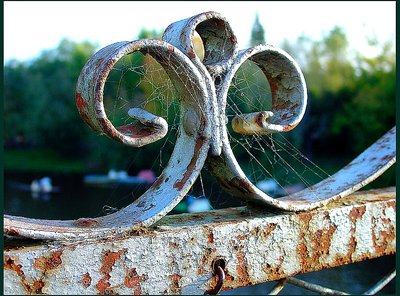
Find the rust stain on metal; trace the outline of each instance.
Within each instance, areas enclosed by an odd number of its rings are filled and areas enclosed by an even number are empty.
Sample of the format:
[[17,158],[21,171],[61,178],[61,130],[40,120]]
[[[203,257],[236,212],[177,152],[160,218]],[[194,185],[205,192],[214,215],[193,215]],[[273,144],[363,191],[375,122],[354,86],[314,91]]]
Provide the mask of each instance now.
[[280,263],[275,266],[270,265],[272,264],[267,263],[263,264],[263,270],[268,277],[272,279],[278,279],[282,277],[285,273],[283,269],[282,268],[282,264],[284,260],[284,259],[281,255],[278,259]]
[[85,112],[85,109],[88,108],[88,102],[82,97],[81,93],[77,92],[76,91],[75,97],[75,101],[79,111],[84,112]]
[[89,287],[91,284],[92,279],[89,273],[87,271],[87,273],[83,275],[81,280],[80,282],[83,286],[85,289]]
[[341,265],[346,264],[352,262],[352,256],[356,250],[357,242],[355,238],[355,231],[356,229],[355,224],[357,220],[362,218],[366,211],[366,205],[361,205],[363,206],[353,207],[350,212],[349,215],[350,222],[351,220],[354,225],[349,230],[351,235],[348,242],[348,249],[345,257],[336,257],[336,262]]
[[[165,223],[166,228],[150,230],[148,234],[137,237],[127,237],[96,242],[82,242],[68,245],[68,252],[54,254],[54,250],[38,245],[37,250],[43,254],[36,262],[29,253],[32,248],[12,249],[4,253],[4,264],[6,283],[17,280],[22,282],[15,287],[8,287],[8,291],[22,291],[22,293],[54,293],[56,289],[62,289],[60,293],[83,291],[105,294],[121,293],[140,294],[146,293],[153,294],[184,294],[186,288],[185,284],[207,278],[203,285],[204,291],[217,285],[217,277],[212,275],[213,266],[217,260],[225,260],[224,270],[226,275],[223,286],[224,290],[275,280],[301,273],[315,271],[374,258],[395,253],[395,241],[396,237],[394,205],[395,195],[392,189],[375,194],[374,192],[359,193],[349,197],[350,205],[338,201],[321,210],[315,210],[305,213],[285,213],[273,215],[250,208],[225,209],[207,213],[197,213],[197,217],[204,217],[201,225],[194,223],[189,214],[182,219],[181,215],[167,217]],[[152,266],[155,257],[151,255],[155,249],[167,248],[166,254],[157,258],[157,267],[161,272],[141,273],[141,269],[132,267]],[[70,269],[66,264],[80,258],[89,258],[93,254],[97,254],[99,262],[97,267],[92,264]],[[60,257],[63,264],[52,263],[51,257]],[[265,254],[266,250],[273,250],[268,256],[257,257],[256,254]],[[294,240],[286,241],[287,233],[295,235]],[[46,271],[56,266],[49,276],[44,275]],[[242,221],[241,213],[248,214],[246,221]],[[197,252],[186,251],[184,244]],[[38,264],[43,272],[37,272]],[[388,196],[385,201],[379,196]],[[271,247],[277,247],[277,254]],[[217,214],[221,219],[214,219]],[[72,276],[69,271],[75,272]],[[164,280],[160,281],[161,274]]]
[[21,281],[21,283],[25,290],[30,294],[34,293],[35,294],[42,294],[42,289],[45,285],[42,279],[36,280],[31,284],[26,278],[26,277],[22,269],[22,265],[18,264],[15,264],[15,262],[11,257],[7,256],[5,256],[4,261],[4,269],[12,270],[13,271],[18,275]]
[[105,118],[97,118],[98,123],[99,123],[103,130],[107,135],[113,139],[118,140],[116,141],[122,142],[122,138],[119,134],[118,136],[117,130],[112,128],[109,121]]
[[198,137],[195,144],[193,156],[190,162],[187,167],[182,179],[178,181],[174,184],[174,188],[181,191],[186,182],[192,174],[193,171],[196,165],[200,151],[200,149],[203,145],[204,144],[204,140],[202,137]]
[[130,232],[126,234],[126,237],[131,236],[136,236],[147,235],[154,236],[154,233],[149,230],[148,228],[144,227],[136,227],[132,229],[130,230],[132,231],[128,231]]
[[6,229],[4,232],[5,234],[16,237],[19,237],[20,235],[15,229],[11,228],[12,229]]
[[283,101],[279,103],[279,105],[277,104],[276,106],[275,104],[273,109],[280,110],[285,110],[289,108],[291,103],[288,101]]
[[314,259],[318,260],[322,255],[327,255],[329,254],[329,250],[331,243],[333,233],[336,231],[337,227],[336,225],[330,225],[328,229],[324,229],[320,230],[317,231],[314,238],[315,248]]
[[211,232],[210,230],[207,236],[207,242],[210,244],[214,242],[214,238],[212,230]]
[[281,129],[285,132],[287,132],[291,130],[296,127],[299,123],[294,123],[296,124],[284,125],[283,124],[283,129]]
[[49,270],[52,270],[58,267],[62,264],[62,261],[61,256],[63,252],[61,251],[56,251],[51,253],[47,256],[43,256],[35,259],[35,261],[33,265],[33,267],[39,270],[41,270],[45,272]]
[[[386,216],[387,212],[386,214],[386,209],[389,208],[391,208],[396,211],[396,203],[394,202],[388,202],[386,205],[386,207],[382,209],[382,214]],[[384,217],[383,219],[385,219]],[[390,222],[389,220],[388,222]]]
[[352,227],[350,230],[351,234],[348,245],[348,250],[346,255],[347,259],[346,262],[343,258],[341,259],[337,258],[336,261],[340,261],[343,264],[351,262],[351,258],[353,253],[355,252],[357,243],[355,237],[355,227]]
[[395,211],[396,209],[396,201],[391,201],[387,203],[387,207],[392,207]]
[[15,264],[15,260],[8,256],[5,256],[4,261],[4,269],[8,269],[13,271],[20,277],[23,284],[26,281],[24,272],[22,270],[22,265],[18,264]]
[[250,266],[248,262],[244,251],[243,252],[243,247],[242,245],[238,245],[235,241],[232,241],[233,244],[235,244],[233,248],[237,260],[236,271],[238,275],[237,282],[238,282],[240,286],[246,286],[251,285],[250,275],[248,269],[249,271]]
[[352,208],[349,214],[350,219],[354,224],[356,221],[356,220],[361,218],[364,214],[366,210],[365,204],[364,206],[356,207]]
[[107,250],[104,254],[101,268],[100,269],[100,273],[107,274],[111,272],[113,267],[116,262],[116,261],[120,259],[122,255],[123,255],[128,251],[125,249],[117,252],[113,252],[109,250]]
[[96,289],[102,294],[106,292],[108,293],[113,292],[107,289],[112,285],[107,281],[111,278],[111,277],[109,273],[111,272],[116,261],[120,259],[122,255],[126,254],[127,251],[128,250],[124,249],[117,252],[113,252],[109,250],[106,250],[103,256],[102,265],[100,269],[100,273],[104,275],[103,276],[98,282],[96,285]]
[[245,240],[249,237],[247,235],[241,234],[242,235],[238,235],[235,237],[239,240]]
[[[165,174],[161,174],[152,185],[152,187],[156,188],[160,188],[160,187],[164,181],[165,176],[163,175]],[[168,180],[166,179],[165,179],[166,181]]]
[[[256,227],[250,230],[250,235],[257,237],[260,236],[261,231],[261,227],[260,226],[256,226]],[[267,229],[269,226],[268,224]]]
[[100,224],[99,221],[96,220],[92,218],[79,218],[73,222],[74,225],[82,227],[94,227],[99,225]]
[[273,100],[276,99],[276,95],[278,90],[279,90],[279,84],[275,82],[271,75],[266,74],[266,76],[268,80],[268,82],[270,86],[271,93]]
[[106,290],[112,285],[107,281],[112,277],[108,274],[107,274],[103,276],[96,285],[96,289],[102,294],[106,294]]
[[220,29],[224,29],[225,27],[225,21],[221,19],[215,19],[215,23],[216,27],[218,27]]
[[274,229],[275,231],[275,229],[277,225],[276,223],[272,223],[268,225],[265,229],[263,233],[263,234],[265,237],[269,235]]
[[18,265],[15,264],[14,259],[8,256],[5,256],[4,259],[4,263],[3,265],[5,269],[7,269],[15,271],[19,276],[23,276],[24,274],[21,268],[22,268],[22,265],[18,264]]
[[170,289],[171,293],[175,294],[179,294],[181,286],[180,283],[180,279],[181,281],[182,276],[176,273],[173,274],[169,276],[168,276],[170,280]]
[[88,103],[81,95],[81,93],[77,92],[76,91],[75,97],[75,101],[80,115],[85,122],[89,125],[92,130],[97,131],[98,129],[89,117],[87,111],[88,107]]
[[133,294],[136,295],[141,295],[142,291],[141,290],[141,283],[145,281],[147,277],[143,274],[139,276],[136,270],[136,268],[133,268],[129,270],[125,277],[124,284],[125,286],[129,288],[133,288]]
[[32,292],[34,292],[36,294],[43,294],[42,289],[45,285],[45,284],[42,280],[38,279],[40,280],[35,280],[32,286]]
[[217,249],[214,247],[207,247],[204,251],[203,255],[200,262],[202,263],[198,264],[198,268],[197,272],[199,275],[207,273],[211,268],[212,267],[211,264],[213,262]]
[[305,240],[306,234],[309,228],[309,223],[312,217],[313,216],[309,213],[301,213],[298,217],[301,224],[300,227],[301,231],[299,237],[300,241],[297,247],[297,251],[299,262],[303,271],[309,269],[313,262],[312,258],[310,258],[310,251],[309,251]]
[[298,218],[299,220],[302,224],[302,229],[306,229],[305,230],[309,229],[309,223],[312,218],[312,216],[311,214],[306,212],[307,213],[299,213]]
[[[238,177],[233,177],[229,182],[228,188],[233,188],[241,191],[242,192],[250,193],[252,192],[251,187],[252,184],[250,183],[245,179]],[[226,182],[225,185],[227,185]]]
[[259,112],[257,116],[256,117],[256,123],[261,127],[263,127],[264,123],[265,115],[264,116],[263,112]]
[[194,59],[196,56],[195,52],[192,50],[191,49],[188,53],[188,55],[190,59]]
[[117,130],[125,135],[135,139],[146,137],[148,137],[156,133],[157,129],[146,126],[138,125],[134,123],[130,123],[132,124],[123,125],[123,126],[116,127]]
[[199,221],[204,220],[204,217],[200,215],[196,214],[194,215],[192,215],[191,218],[193,220]]
[[[371,230],[372,232],[372,238],[373,246],[376,252],[379,253],[386,253],[388,246],[388,242],[394,241],[396,238],[395,226],[391,225],[385,230],[381,230],[377,236],[377,231],[374,226]],[[371,217],[371,224],[374,225],[376,224],[375,219],[374,217]]]
[[[309,252],[312,251],[312,256],[311,258],[310,253],[306,255],[303,252],[303,262],[307,267],[308,270],[310,266],[314,265],[314,268],[321,269],[322,267],[319,259],[323,256],[329,255],[329,251],[331,244],[332,237],[337,228],[337,226],[329,222],[329,227],[317,230],[314,235],[313,233],[311,236],[313,243],[312,249],[307,251]],[[325,217],[329,218],[328,214],[325,212]]]

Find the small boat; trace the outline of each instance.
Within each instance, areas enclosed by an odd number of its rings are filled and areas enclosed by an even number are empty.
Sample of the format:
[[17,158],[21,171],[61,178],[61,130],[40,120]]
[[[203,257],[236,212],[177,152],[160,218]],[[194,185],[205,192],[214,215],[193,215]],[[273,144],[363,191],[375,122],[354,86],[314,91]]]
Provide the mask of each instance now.
[[147,175],[140,172],[138,176],[129,176],[126,171],[120,171],[110,170],[107,175],[95,174],[91,174],[84,176],[84,183],[92,185],[113,185],[117,184],[128,185],[151,185],[156,179],[153,173],[153,178],[151,178]]
[[14,182],[12,180],[9,184],[13,187],[19,190],[26,191],[30,191],[33,193],[41,194],[48,193],[55,193],[60,191],[60,187],[54,186],[52,185],[52,181],[50,177],[44,177],[39,179],[35,179],[30,183],[32,184],[19,183],[21,182]]
[[209,201],[206,197],[203,196],[197,197],[191,195],[187,195],[174,209],[173,212],[176,213],[191,213],[202,212],[207,211],[212,209],[212,207]]
[[290,185],[283,186],[279,185],[277,181],[273,179],[265,179],[257,182],[255,185],[261,190],[265,193],[273,197],[280,197],[292,194],[301,190],[305,188],[305,185],[301,183],[298,183]]
[[208,199],[204,196],[196,197],[189,195],[188,194],[186,199],[187,203],[187,209],[189,213],[202,212],[207,211],[212,209],[212,207]]
[[266,179],[258,181],[255,185],[257,187],[265,193],[273,197],[277,197],[282,195],[283,193],[283,188],[279,185],[275,179]]

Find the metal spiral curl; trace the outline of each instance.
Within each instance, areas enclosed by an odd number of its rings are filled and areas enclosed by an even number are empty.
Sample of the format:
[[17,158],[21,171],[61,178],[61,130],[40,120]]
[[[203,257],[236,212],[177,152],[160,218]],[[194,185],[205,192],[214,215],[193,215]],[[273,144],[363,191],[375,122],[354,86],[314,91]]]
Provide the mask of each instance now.
[[[75,101],[82,118],[93,130],[123,144],[135,147],[146,145],[164,137],[168,129],[168,124],[164,119],[137,108],[131,109],[128,114],[137,121],[116,128],[107,117],[103,103],[104,84],[112,68],[123,56],[136,52],[150,55],[163,67],[178,91],[181,104],[181,121],[180,132],[168,165],[155,182],[140,198],[121,210],[99,218],[82,218],[75,220],[44,220],[4,215],[4,232],[9,235],[39,239],[70,240],[98,239],[121,236],[151,225],[172,210],[190,190],[205,163],[224,189],[233,195],[249,202],[290,211],[304,211],[316,208],[354,192],[379,176],[395,162],[395,126],[348,165],[332,176],[319,183],[294,194],[279,199],[275,199],[261,191],[247,178],[236,159],[230,145],[226,126],[228,122],[225,115],[228,91],[235,73],[244,62],[250,60],[262,70],[271,88],[272,96],[272,109],[246,114],[239,114],[232,121],[234,131],[245,135],[287,132],[296,127],[303,117],[307,103],[307,92],[305,80],[297,63],[285,51],[270,45],[261,45],[238,51],[237,40],[226,18],[215,12],[206,12],[171,24],[165,31],[161,40],[146,39],[129,42],[118,42],[105,47],[93,55],[83,68],[78,79]],[[204,47],[204,58],[200,59],[194,49],[193,40],[196,32],[201,37]],[[177,75],[177,69],[184,69],[185,75]]]

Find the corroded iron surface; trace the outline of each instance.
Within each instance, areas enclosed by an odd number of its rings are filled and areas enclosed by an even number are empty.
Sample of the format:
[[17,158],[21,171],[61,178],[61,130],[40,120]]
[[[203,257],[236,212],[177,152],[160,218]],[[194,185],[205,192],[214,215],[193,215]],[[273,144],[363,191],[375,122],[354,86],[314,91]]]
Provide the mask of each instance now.
[[[118,237],[135,229],[151,225],[171,210],[189,191],[204,164],[209,148],[209,140],[211,132],[210,122],[204,112],[209,104],[206,87],[195,82],[202,79],[197,69],[192,65],[187,57],[178,50],[174,51],[171,45],[159,40],[141,40],[130,42],[122,42],[110,45],[102,49],[93,56],[83,68],[77,84],[76,101],[80,114],[92,129],[124,144],[135,146],[146,145],[163,136],[167,127],[166,121],[143,110],[133,109],[129,110],[130,115],[138,120],[137,123],[116,127],[112,123],[107,117],[103,103],[103,90],[106,79],[114,64],[125,55],[138,51],[149,54],[163,66],[179,92],[184,117],[189,113],[192,120],[190,135],[182,125],[181,131],[168,165],[150,188],[137,200],[128,206],[112,214],[95,218],[81,218],[77,220],[48,220],[34,219],[4,215],[4,232],[9,235],[39,239],[67,239],[80,240],[92,238]],[[175,74],[178,67],[188,75],[180,78]],[[168,56],[168,64],[162,57]]]
[[343,197],[361,188],[378,177],[396,162],[396,128],[394,127],[346,166],[333,175],[314,185],[298,192],[278,199],[273,198],[264,193],[248,180],[234,156],[229,143],[225,141],[226,144],[220,157],[214,157],[207,161],[208,166],[224,188],[233,195],[241,198],[250,202],[254,202],[259,204],[290,211],[307,211],[327,204],[332,201]]
[[[118,42],[107,46],[95,53],[84,66],[78,79],[75,100],[79,112],[84,121],[95,131],[123,144],[135,147],[147,145],[164,137],[168,129],[168,124],[164,119],[141,109],[133,108],[128,111],[134,122],[117,127],[108,119],[103,102],[104,87],[109,73],[121,58],[135,52],[149,55],[163,67],[176,89],[181,105],[181,122],[175,147],[168,164],[155,183],[137,200],[130,205],[112,214],[96,218],[82,218],[75,220],[44,220],[4,215],[4,230],[7,235],[43,239],[77,240],[118,237],[153,224],[173,209],[188,192],[198,176],[206,160],[210,171],[228,192],[251,203],[257,203],[265,208],[273,207],[290,211],[305,211],[319,207],[354,192],[377,177],[395,162],[395,127],[352,162],[336,174],[313,186],[295,194],[279,199],[272,198],[256,187],[245,175],[235,157],[230,146],[227,129],[226,108],[228,91],[233,78],[242,64],[249,60],[260,68],[271,88],[272,102],[271,110],[263,110],[248,114],[240,114],[234,118],[232,124],[235,131],[247,135],[286,132],[296,127],[303,117],[307,103],[307,90],[303,75],[298,65],[285,51],[270,45],[261,45],[238,51],[236,38],[226,18],[215,12],[205,12],[172,24],[166,29],[161,40],[147,39],[128,42]],[[194,49],[193,41],[196,32],[202,40],[204,48],[204,57],[200,57]]]
[[4,255],[4,294],[73,294],[77,295],[92,294],[153,294],[202,294],[207,291],[212,291],[217,285],[218,277],[213,271],[217,261],[225,273],[222,290],[230,289],[284,278],[298,274],[346,264],[395,253],[396,241],[396,204],[395,187],[354,193],[323,208],[301,213],[283,212],[279,214],[246,208],[233,208],[202,213],[167,216],[147,230],[133,232],[124,237],[82,242],[52,242],[45,244],[35,243],[27,247],[27,241],[10,243],[6,241]]

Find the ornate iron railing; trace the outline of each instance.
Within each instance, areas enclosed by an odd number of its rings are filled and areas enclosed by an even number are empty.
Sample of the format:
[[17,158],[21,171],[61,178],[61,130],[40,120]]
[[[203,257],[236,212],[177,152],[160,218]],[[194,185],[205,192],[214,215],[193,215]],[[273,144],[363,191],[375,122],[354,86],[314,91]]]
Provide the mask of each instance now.
[[[140,147],[163,138],[169,129],[166,120],[139,108],[131,108],[128,113],[136,121],[122,126],[114,126],[107,116],[103,102],[105,82],[113,66],[124,56],[137,52],[150,55],[163,67],[176,89],[181,106],[180,132],[169,162],[154,184],[139,198],[126,207],[106,216],[73,220],[44,220],[4,215],[4,230],[7,236],[49,240],[53,241],[28,250],[6,250],[5,255],[6,289],[9,293],[23,291],[12,286],[17,280],[27,292],[88,293],[96,292],[141,293],[184,293],[190,290],[209,291],[218,283],[212,272],[213,267],[225,289],[285,278],[300,273],[376,257],[395,252],[395,196],[393,190],[348,196],[376,178],[395,162],[395,127],[389,131],[350,163],[335,174],[316,184],[296,193],[276,199],[263,192],[248,179],[235,158],[228,138],[226,113],[227,95],[233,77],[244,62],[251,61],[261,69],[271,86],[272,109],[235,116],[231,123],[234,131],[243,135],[281,133],[293,129],[302,120],[307,103],[307,92],[304,77],[298,65],[285,51],[270,45],[261,45],[238,51],[236,38],[227,20],[217,12],[206,12],[172,24],[165,31],[161,40],[147,39],[128,42],[118,42],[105,47],[92,56],[83,68],[78,80],[75,99],[80,115],[93,130],[125,145]],[[162,218],[176,206],[189,191],[205,164],[224,189],[232,195],[258,206],[258,210],[240,209],[223,210],[197,215]],[[204,58],[200,58],[194,49],[193,40],[195,33],[200,34],[204,47]],[[272,215],[270,209],[282,210],[281,214]],[[184,252],[190,244],[191,252]],[[213,266],[218,259],[220,266]]]

